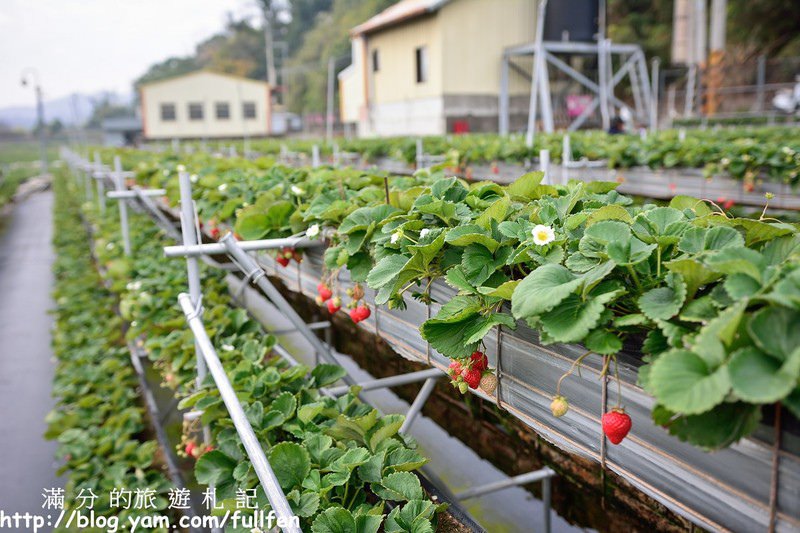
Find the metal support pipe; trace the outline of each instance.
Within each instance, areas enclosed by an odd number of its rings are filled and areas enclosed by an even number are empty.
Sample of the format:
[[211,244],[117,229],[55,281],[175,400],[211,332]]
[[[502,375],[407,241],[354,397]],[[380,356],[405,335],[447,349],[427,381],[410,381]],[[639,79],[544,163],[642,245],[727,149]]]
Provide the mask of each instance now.
[[[331,321],[320,321],[318,322],[307,323],[308,328],[312,330],[326,329],[331,327]],[[279,335],[283,335],[297,332],[297,328],[286,328],[288,329],[274,330],[269,333],[276,336]]]
[[[311,240],[305,237],[288,237],[290,238],[273,239],[251,240],[238,242],[239,247],[245,251],[254,251],[285,248],[295,248],[299,249],[323,247],[326,244],[321,240]],[[186,246],[168,246],[164,247],[164,253],[166,257],[193,257],[205,255],[214,255],[227,253],[227,249],[220,238],[220,242],[214,243],[198,244]]]
[[572,162],[571,140],[569,134],[565,133],[562,139],[562,161],[561,184],[563,185],[568,182],[568,170]]
[[173,224],[155,204],[151,198],[147,195],[143,193],[146,191],[135,185],[132,190],[134,191],[138,200],[151,215],[156,218],[161,227],[170,235],[178,239],[179,235]]
[[[361,383],[354,383],[350,385],[358,385],[362,391],[366,391],[384,388],[389,388],[408,384],[426,380],[430,378],[438,378],[443,376],[442,370],[434,368],[412,372],[395,376],[377,379]],[[331,395],[338,396],[345,394],[350,390],[350,386],[340,386],[331,388],[327,390]]]
[[[119,206],[120,226],[123,243],[124,254],[129,257],[132,252],[129,229],[127,206],[127,202],[123,200],[119,202]],[[120,157],[118,155],[114,157],[114,168],[113,179],[115,186],[117,192],[121,192],[124,188],[121,161]]]
[[[279,311],[290,320],[299,333],[311,344],[314,350],[318,352],[331,364],[338,364],[331,350],[310,330],[305,322],[277,289],[271,284],[263,270],[256,262],[237,242],[230,232],[220,239],[228,253],[239,266],[242,271],[252,282],[256,284]],[[356,384],[348,374],[342,378],[349,386]]]
[[284,524],[282,530],[287,533],[301,533],[299,522],[295,516],[264,453],[260,443],[251,426],[204,327],[200,317],[190,296],[181,292],[178,299],[197,344],[199,351],[207,366],[216,384],[222,399],[231,417],[232,421],[267,497],[279,520]]
[[523,485],[547,479],[555,475],[555,471],[546,466],[541,469],[495,482],[471,488],[456,494],[456,497],[461,501],[473,498],[501,490],[506,488]]
[[[180,171],[179,175],[181,218],[181,231],[184,246],[190,246],[197,245],[197,236],[195,232],[195,219],[190,176],[186,171]],[[196,257],[186,257],[189,294],[192,304],[195,308],[200,309],[201,289],[199,270],[199,265]],[[197,367],[196,385],[199,390],[206,373],[205,362],[196,343]]]
[[539,157],[539,170],[543,172],[544,176],[541,183],[544,184],[551,184],[550,174],[549,170],[550,166],[550,152],[546,149],[541,149]]
[[315,145],[312,146],[312,168],[316,168],[320,166],[320,153],[319,146],[315,144]]
[[399,430],[400,433],[407,433],[409,429],[421,411],[424,405],[432,393],[440,376],[427,378],[406,414],[405,419]]
[[138,193],[132,190],[125,190],[123,185],[123,187],[120,191],[119,187],[117,190],[107,192],[106,195],[109,199],[129,199],[138,198],[139,196],[158,197],[164,196],[166,193],[166,189],[141,189]]
[[529,110],[526,137],[526,146],[530,148],[533,147],[536,127],[537,101],[540,83],[538,79],[542,72],[540,67],[540,63],[544,62],[544,55],[545,51],[543,46],[544,24],[547,2],[547,0],[538,0],[538,6],[536,22],[535,49],[535,53],[532,65],[532,75],[531,92],[529,104]]
[[509,88],[509,65],[510,59],[505,53],[502,58],[501,69],[500,92],[498,106],[499,111],[498,120],[498,131],[500,135],[508,135],[509,131],[509,123],[510,119],[509,106],[510,99]]
[[650,100],[650,131],[654,133],[658,130],[658,102],[660,97],[659,92],[659,80],[660,76],[659,72],[660,64],[660,60],[658,57],[654,57],[651,61],[651,86],[652,94]]
[[424,154],[423,141],[420,137],[416,141],[416,169],[420,169],[424,167]]

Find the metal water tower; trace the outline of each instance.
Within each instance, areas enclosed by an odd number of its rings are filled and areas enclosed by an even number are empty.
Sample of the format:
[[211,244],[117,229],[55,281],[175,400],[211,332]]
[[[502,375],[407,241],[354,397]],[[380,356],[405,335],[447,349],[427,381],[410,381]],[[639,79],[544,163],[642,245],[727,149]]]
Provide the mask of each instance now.
[[544,41],[553,41],[592,42],[597,40],[599,27],[600,9],[600,3],[596,0],[559,0],[548,4],[544,26]]

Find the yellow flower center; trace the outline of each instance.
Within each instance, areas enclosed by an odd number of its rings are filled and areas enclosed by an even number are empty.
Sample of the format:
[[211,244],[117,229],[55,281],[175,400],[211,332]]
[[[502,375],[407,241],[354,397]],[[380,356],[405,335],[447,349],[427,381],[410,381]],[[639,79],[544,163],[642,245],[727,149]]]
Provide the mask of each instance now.
[[537,239],[540,240],[544,241],[548,239],[548,235],[547,232],[543,231],[539,231],[537,234]]

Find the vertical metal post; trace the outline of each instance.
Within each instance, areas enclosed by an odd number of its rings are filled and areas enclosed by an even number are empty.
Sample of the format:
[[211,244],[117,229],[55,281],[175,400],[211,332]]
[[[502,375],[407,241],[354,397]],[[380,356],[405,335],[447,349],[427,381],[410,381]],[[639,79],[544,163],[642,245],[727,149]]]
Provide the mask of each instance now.
[[546,149],[541,149],[539,157],[539,170],[543,172],[544,176],[541,183],[544,184],[550,184],[551,182],[549,169],[550,165],[550,152]]
[[765,95],[766,64],[766,56],[762,54],[758,56],[757,69],[757,89],[755,107],[754,111],[759,112],[763,111]]
[[331,143],[333,138],[334,106],[334,88],[335,66],[335,57],[330,57],[328,61],[327,84],[326,118],[326,142]]
[[416,141],[416,169],[420,169],[424,167],[424,158],[423,141],[420,137]]
[[332,147],[333,155],[332,154],[333,159],[332,162],[334,167],[338,167],[340,164],[340,153],[338,143],[334,142]]
[[37,83],[35,90],[37,103],[37,119],[39,130],[38,134],[40,143],[40,170],[43,175],[48,173],[47,153],[46,126],[45,122],[43,96],[41,86]]
[[320,166],[320,153],[319,146],[315,144],[312,147],[312,168],[316,168]]
[[93,179],[92,175],[94,166],[88,159],[88,153],[85,161],[84,172],[84,185],[85,191],[86,201],[91,201],[93,196],[93,187],[92,185]]
[[650,131],[654,133],[658,130],[658,111],[659,89],[659,82],[660,72],[659,74],[660,60],[658,57],[654,57],[651,62],[651,87],[652,91],[650,111]]
[[[129,231],[127,207],[127,200],[122,197],[119,201],[120,226],[123,243],[124,255],[131,256],[131,245]],[[114,169],[113,180],[115,185],[115,189],[120,192],[124,190],[124,186],[120,156],[118,155],[114,157]]]
[[694,104],[694,97],[697,73],[697,65],[693,64],[688,67],[687,80],[684,105],[684,116],[688,118],[693,114]]
[[608,39],[604,39],[598,43],[598,71],[599,105],[603,130],[608,131],[610,127],[610,117],[608,103],[608,56],[607,51],[609,43]]
[[562,139],[562,162],[561,185],[568,183],[568,170],[571,165],[572,161],[571,144],[571,140],[569,134],[565,133]]
[[92,178],[96,183],[98,199],[98,205],[100,210],[100,214],[104,216],[106,209],[106,202],[105,193],[104,178],[100,177],[95,177],[95,173],[99,173],[103,171],[103,167],[99,152],[94,152],[94,171],[92,175]]
[[[189,173],[185,171],[180,171],[179,176],[182,238],[184,247],[198,244],[195,226],[194,204],[192,197],[192,187]],[[201,298],[201,287],[198,261],[196,257],[187,256],[187,272],[190,300],[195,309],[199,309]],[[197,374],[196,382],[198,389],[207,373],[205,361],[196,342]]]
[[509,104],[510,100],[509,87],[509,66],[510,56],[503,54],[501,65],[501,70],[500,91],[498,105],[498,131],[500,135],[508,135],[509,131]]
[[526,139],[526,146],[531,149],[534,144],[535,131],[536,127],[537,103],[538,93],[540,84],[538,79],[541,73],[538,62],[543,61],[544,50],[543,45],[544,21],[546,10],[547,0],[539,0],[538,7],[536,25],[536,43],[532,68],[532,78]]
[[543,529],[544,533],[551,533],[551,517],[552,495],[552,477],[545,477],[542,481],[542,497],[544,509],[543,516]]

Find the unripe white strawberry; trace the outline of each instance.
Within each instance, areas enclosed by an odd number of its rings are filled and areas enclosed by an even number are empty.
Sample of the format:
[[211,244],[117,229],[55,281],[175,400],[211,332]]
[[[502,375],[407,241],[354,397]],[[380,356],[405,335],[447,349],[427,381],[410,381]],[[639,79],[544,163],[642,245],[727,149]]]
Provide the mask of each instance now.
[[567,399],[563,396],[557,395],[553,399],[550,405],[551,413],[556,417],[561,417],[568,412],[569,406]]
[[496,376],[492,373],[487,373],[482,376],[480,382],[480,387],[485,393],[489,395],[493,395],[496,389],[498,381]]

